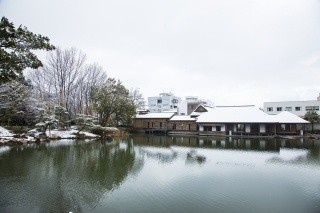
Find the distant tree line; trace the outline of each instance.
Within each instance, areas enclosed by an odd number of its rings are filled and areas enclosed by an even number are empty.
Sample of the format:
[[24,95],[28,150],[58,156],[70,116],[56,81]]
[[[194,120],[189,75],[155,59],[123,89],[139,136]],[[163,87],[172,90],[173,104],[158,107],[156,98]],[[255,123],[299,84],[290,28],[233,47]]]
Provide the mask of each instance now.
[[[70,123],[76,122],[77,118],[86,115],[94,117],[98,123],[104,126],[112,125],[116,126],[121,125],[131,125],[131,120],[137,109],[144,106],[144,100],[142,95],[138,89],[127,89],[120,80],[116,80],[107,76],[106,72],[102,67],[97,64],[90,64],[86,62],[86,55],[75,48],[61,49],[49,44],[49,38],[34,34],[21,26],[17,29],[4,17],[2,17],[0,27],[0,125],[33,125],[48,119],[50,116]],[[31,50],[38,50],[40,49],[49,51],[45,62],[41,62]],[[23,71],[27,68],[34,68],[29,70],[23,76]]]

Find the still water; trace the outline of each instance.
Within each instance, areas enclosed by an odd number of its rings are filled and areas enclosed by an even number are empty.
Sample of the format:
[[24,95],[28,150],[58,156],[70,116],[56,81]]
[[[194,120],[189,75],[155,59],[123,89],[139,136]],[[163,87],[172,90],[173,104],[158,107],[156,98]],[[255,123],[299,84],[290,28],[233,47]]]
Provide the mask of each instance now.
[[150,136],[134,135],[128,138],[108,143],[101,141],[83,141],[61,140],[45,144],[11,148],[5,147],[0,147],[0,212],[162,212],[297,212],[320,212],[320,141],[301,140],[247,139]]

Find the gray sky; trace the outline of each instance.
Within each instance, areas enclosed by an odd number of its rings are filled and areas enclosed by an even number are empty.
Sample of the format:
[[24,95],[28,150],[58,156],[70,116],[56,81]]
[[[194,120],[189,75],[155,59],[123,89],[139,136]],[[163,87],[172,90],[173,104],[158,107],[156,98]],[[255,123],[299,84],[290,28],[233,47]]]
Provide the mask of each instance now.
[[52,43],[63,48],[75,47],[86,53],[90,62],[96,62],[103,66],[110,77],[119,78],[128,87],[138,87],[145,97],[154,96],[161,92],[171,92],[183,98],[188,95],[196,95],[202,98],[211,99],[217,105],[255,104],[261,107],[264,101],[307,100],[316,99],[320,91],[320,0],[314,0],[158,0],[93,0],[89,1],[79,0],[0,0],[0,15],[5,16],[17,26],[21,24],[28,27],[32,31],[49,37]]

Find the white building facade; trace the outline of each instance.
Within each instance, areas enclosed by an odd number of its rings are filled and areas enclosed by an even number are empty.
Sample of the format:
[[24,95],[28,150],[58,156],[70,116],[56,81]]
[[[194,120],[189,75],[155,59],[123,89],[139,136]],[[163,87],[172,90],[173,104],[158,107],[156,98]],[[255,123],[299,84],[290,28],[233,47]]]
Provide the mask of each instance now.
[[293,101],[273,102],[264,102],[264,111],[268,114],[274,114],[272,115],[278,114],[284,111],[287,111],[301,117],[304,117],[307,112],[310,111],[314,111],[320,114],[320,99],[319,96],[317,100],[303,101]]
[[178,105],[181,101],[181,98],[176,96],[173,95],[175,94],[169,93],[160,93],[159,96],[149,97],[148,98],[148,103],[149,111],[152,113],[154,113],[168,112],[172,111],[177,112],[178,106]]

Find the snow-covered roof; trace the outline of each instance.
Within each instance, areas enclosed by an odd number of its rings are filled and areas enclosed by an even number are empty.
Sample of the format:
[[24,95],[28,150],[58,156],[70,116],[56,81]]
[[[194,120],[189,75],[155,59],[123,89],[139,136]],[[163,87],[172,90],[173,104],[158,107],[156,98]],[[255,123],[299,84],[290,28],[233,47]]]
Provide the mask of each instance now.
[[309,122],[289,112],[285,111],[276,115],[269,115],[264,112],[258,108],[254,106],[225,106],[221,107],[217,106],[214,109],[202,114],[198,118],[197,123],[284,123],[282,124],[289,123],[293,123],[298,124],[309,123]]
[[199,112],[198,110],[199,108],[203,108],[208,112],[214,109],[212,106],[209,106],[201,104],[190,114],[193,118],[194,117],[198,116],[204,113],[207,113],[205,112]]
[[174,116],[169,120],[172,121],[196,121],[196,118],[195,118],[188,116],[174,115],[176,116]]
[[218,106],[213,109],[205,113],[202,113],[198,118],[197,123],[276,123],[275,119],[271,116],[265,113],[258,108],[254,106],[228,106],[218,107]]
[[276,115],[269,115],[275,117],[275,120],[279,123],[291,123],[300,124],[298,123],[302,124],[311,123],[303,119],[298,116],[287,111],[284,111]]
[[164,113],[154,113],[142,114],[138,114],[134,117],[136,118],[143,119],[150,119],[154,118],[155,119],[159,118],[164,119],[169,119],[173,116],[174,116],[175,113],[172,112],[168,113],[162,112]]

